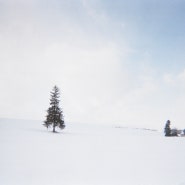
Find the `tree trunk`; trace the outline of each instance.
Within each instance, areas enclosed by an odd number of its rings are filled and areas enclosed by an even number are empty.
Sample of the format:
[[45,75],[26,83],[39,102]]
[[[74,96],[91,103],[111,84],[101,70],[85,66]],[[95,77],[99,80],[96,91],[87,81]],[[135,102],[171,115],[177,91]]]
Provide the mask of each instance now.
[[53,132],[55,132],[55,125],[53,125]]

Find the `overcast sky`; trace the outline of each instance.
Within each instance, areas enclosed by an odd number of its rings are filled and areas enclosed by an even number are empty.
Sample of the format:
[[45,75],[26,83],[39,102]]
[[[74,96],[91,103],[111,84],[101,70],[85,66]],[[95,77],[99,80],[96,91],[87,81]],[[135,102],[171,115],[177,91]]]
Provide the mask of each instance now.
[[0,83],[1,87],[0,100],[0,117],[44,120],[49,103],[50,92],[55,84],[61,89],[61,106],[64,112],[65,120],[71,122],[100,123],[153,128],[163,128],[167,119],[171,119],[172,127],[185,128],[185,0],[179,0],[101,0],[0,0]]

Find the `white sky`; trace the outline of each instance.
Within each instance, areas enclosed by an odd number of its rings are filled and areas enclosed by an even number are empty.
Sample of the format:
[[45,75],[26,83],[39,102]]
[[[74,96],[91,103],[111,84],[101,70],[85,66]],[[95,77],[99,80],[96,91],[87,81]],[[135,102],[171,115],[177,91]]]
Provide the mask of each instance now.
[[[114,3],[110,1],[74,0],[65,1],[61,0],[48,1],[36,0],[25,1],[21,0],[0,0],[0,82],[1,86],[0,107],[0,117],[31,119],[45,119],[46,111],[49,105],[50,92],[55,84],[61,89],[61,105],[63,109],[66,121],[77,122],[105,123],[162,129],[167,119],[171,119],[172,127],[185,128],[185,56],[183,52],[185,48],[183,43],[185,36],[181,31],[185,30],[180,17],[185,17],[182,9],[182,1],[178,0],[175,5],[151,1],[151,4],[143,0],[139,3],[133,0],[130,4],[125,1],[118,1]],[[137,4],[132,5],[133,1]]]

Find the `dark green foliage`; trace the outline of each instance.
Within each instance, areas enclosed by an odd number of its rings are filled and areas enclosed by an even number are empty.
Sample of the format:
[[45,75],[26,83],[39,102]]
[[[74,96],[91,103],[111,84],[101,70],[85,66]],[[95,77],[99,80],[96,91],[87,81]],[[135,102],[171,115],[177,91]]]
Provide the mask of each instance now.
[[175,129],[171,129],[171,136],[178,136],[178,130],[174,128]]
[[171,136],[171,130],[170,125],[170,121],[169,119],[166,123],[164,130],[165,134],[165,136]]
[[44,127],[45,126],[48,128],[52,126],[53,128],[53,132],[55,132],[55,128],[58,127],[61,129],[64,129],[65,127],[64,119],[63,117],[63,113],[59,106],[59,99],[60,95],[59,88],[56,86],[55,85],[51,93],[50,106],[47,111],[46,121],[45,119],[44,123]]

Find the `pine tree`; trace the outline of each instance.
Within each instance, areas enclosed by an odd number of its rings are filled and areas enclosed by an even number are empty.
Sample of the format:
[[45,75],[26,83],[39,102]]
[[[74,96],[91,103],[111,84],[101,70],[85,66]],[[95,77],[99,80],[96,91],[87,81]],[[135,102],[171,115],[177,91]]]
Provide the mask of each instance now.
[[169,119],[166,123],[164,130],[165,134],[165,136],[171,136],[171,130],[170,125],[170,121]]
[[47,127],[48,128],[52,126],[53,128],[53,132],[56,132],[55,128],[58,127],[61,129],[64,129],[65,127],[64,119],[63,115],[63,111],[60,109],[59,104],[59,99],[60,95],[59,88],[56,86],[55,85],[51,93],[50,106],[47,111],[46,120],[45,120],[43,125]]

